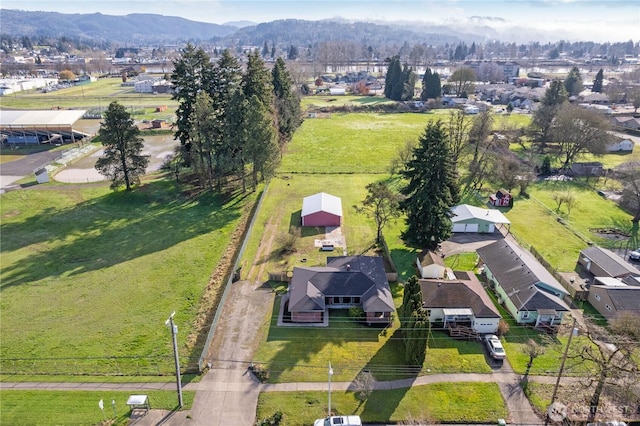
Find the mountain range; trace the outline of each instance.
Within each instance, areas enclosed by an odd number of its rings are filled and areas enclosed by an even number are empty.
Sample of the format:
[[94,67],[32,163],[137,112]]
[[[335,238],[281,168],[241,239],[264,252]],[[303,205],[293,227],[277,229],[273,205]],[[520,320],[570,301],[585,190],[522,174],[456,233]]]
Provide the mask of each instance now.
[[[222,25],[192,21],[184,18],[152,14],[131,14],[123,16],[106,15],[101,13],[83,14],[70,14],[0,9],[0,32],[11,37],[57,37],[66,36],[75,39],[84,39],[128,45],[175,43],[190,41],[219,41],[227,45],[249,45],[262,46],[265,41],[270,45],[275,42],[287,45],[306,46],[321,42],[334,40],[354,42],[359,45],[373,45],[402,46],[406,41],[425,43],[429,45],[457,44],[462,41],[467,43],[494,40],[519,43],[549,40],[549,34],[533,29],[498,29],[484,20],[455,25],[451,24],[443,25],[420,22],[371,22],[351,21],[341,18],[337,18],[315,21],[292,19],[286,19],[257,24],[249,21],[230,22]],[[555,34],[556,40],[561,39],[562,34]]]

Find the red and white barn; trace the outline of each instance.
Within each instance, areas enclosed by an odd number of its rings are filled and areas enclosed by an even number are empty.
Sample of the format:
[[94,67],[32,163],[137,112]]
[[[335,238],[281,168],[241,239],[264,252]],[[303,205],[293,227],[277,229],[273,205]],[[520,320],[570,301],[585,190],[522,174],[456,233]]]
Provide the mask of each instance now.
[[322,192],[304,198],[301,212],[302,226],[340,226],[342,217],[342,207],[340,198],[332,195]]
[[511,206],[513,201],[512,200],[512,195],[505,189],[501,188],[494,194],[490,195],[489,199],[489,203],[494,206],[505,207]]

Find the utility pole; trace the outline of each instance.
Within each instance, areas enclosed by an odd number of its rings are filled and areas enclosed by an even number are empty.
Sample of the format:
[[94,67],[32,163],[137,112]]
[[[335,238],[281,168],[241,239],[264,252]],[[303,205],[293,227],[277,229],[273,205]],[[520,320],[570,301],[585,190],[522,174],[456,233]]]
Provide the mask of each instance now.
[[175,314],[175,310],[165,322],[165,325],[169,326],[171,330],[172,335],[174,355],[175,363],[176,377],[179,407],[182,408],[183,406],[183,400],[181,380],[180,367],[177,342],[177,326],[174,324],[173,319]]
[[331,368],[331,364],[329,361],[328,380],[328,414],[327,418],[331,416],[331,381],[333,373],[332,366]]
[[[563,372],[564,367],[571,341],[572,337],[574,333],[576,323],[576,319],[574,316],[573,320],[570,333],[565,350],[563,355],[561,364],[556,381],[551,399],[550,408],[554,404],[558,389],[560,380]],[[545,426],[547,426],[550,419],[548,409],[545,418]]]

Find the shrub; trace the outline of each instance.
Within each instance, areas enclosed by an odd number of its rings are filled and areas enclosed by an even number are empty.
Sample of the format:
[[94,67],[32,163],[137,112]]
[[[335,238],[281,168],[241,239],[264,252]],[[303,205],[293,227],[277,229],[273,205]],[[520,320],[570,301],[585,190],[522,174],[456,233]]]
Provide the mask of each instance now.
[[257,364],[253,365],[252,370],[255,376],[263,383],[264,383],[268,380],[270,376],[270,372],[266,367],[261,364]]
[[357,306],[351,306],[349,309],[349,317],[357,321],[363,321],[365,317],[363,309]]
[[283,413],[279,411],[276,411],[273,415],[258,422],[258,426],[276,426],[280,425],[283,418]]
[[509,324],[505,321],[501,319],[499,322],[497,333],[500,336],[505,335],[509,330]]

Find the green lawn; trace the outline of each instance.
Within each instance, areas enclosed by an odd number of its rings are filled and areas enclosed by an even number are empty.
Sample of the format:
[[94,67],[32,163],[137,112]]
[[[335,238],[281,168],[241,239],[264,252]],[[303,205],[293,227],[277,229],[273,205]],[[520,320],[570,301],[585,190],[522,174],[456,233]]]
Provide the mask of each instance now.
[[[4,425],[22,426],[33,425],[64,425],[99,424],[105,419],[113,420],[113,425],[127,425],[129,421],[130,410],[126,403],[132,392],[107,390],[103,391],[46,391],[4,390],[0,393],[0,423]],[[176,410],[178,405],[176,391],[138,391],[132,393],[140,393],[148,395],[151,408],[170,410]],[[192,391],[184,391],[183,396],[183,409],[190,409],[196,393]],[[98,403],[103,399],[104,415],[100,409]],[[112,402],[115,401],[115,416]]]
[[165,105],[169,107],[168,111],[177,107],[177,103],[171,99],[171,94],[160,94],[156,95],[135,93],[133,86],[121,86],[122,82],[121,78],[103,78],[93,82],[46,93],[36,90],[21,92],[2,98],[2,109],[32,109],[71,108],[79,109],[98,108],[106,109],[109,103],[115,100],[127,107],[138,108],[146,106],[150,108]]
[[406,141],[416,141],[423,132],[428,122],[443,117],[438,115],[410,113],[402,114],[376,114],[354,113],[352,114],[331,114],[331,118],[316,118],[306,119],[289,144],[280,169],[281,174],[300,173],[342,173],[355,174],[388,173],[391,159],[395,157],[399,148],[404,146]]
[[197,359],[201,349],[195,345],[198,330],[193,325],[204,290],[246,206],[254,197],[222,199],[212,195],[196,198],[183,197],[168,180],[151,182],[130,193],[110,191],[107,187],[80,188],[75,186],[46,190],[15,191],[3,194],[0,209],[2,222],[1,323],[2,346],[0,350],[3,372],[73,374],[152,374],[173,372],[171,338],[164,322],[173,310],[179,329],[178,337],[183,363]]
[[[385,424],[421,420],[427,424],[438,423],[495,423],[498,418],[506,418],[508,412],[497,385],[493,383],[439,383],[392,390],[375,391],[362,404],[353,392],[332,392],[332,408],[334,413],[345,415],[352,414],[359,415],[364,423]],[[315,419],[325,417],[327,412],[327,392],[266,392],[259,395],[257,419],[267,418],[277,411],[284,413],[283,426],[299,426],[312,424]]]

